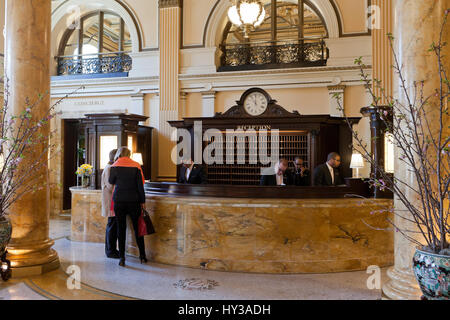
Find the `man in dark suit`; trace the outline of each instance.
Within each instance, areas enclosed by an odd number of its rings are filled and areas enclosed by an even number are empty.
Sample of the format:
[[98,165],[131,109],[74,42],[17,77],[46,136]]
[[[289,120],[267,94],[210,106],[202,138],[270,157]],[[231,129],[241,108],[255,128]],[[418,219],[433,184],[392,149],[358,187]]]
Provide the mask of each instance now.
[[339,154],[335,152],[333,152],[328,155],[327,162],[315,168],[313,176],[314,184],[316,186],[332,186],[341,185],[345,183],[338,169],[341,163],[341,158]]
[[261,176],[260,185],[263,186],[281,186],[290,184],[290,174],[288,170],[288,161],[285,159],[280,159],[278,163],[275,166],[274,174],[264,175]]
[[200,165],[194,164],[194,163],[191,158],[190,160],[186,161],[183,162],[178,179],[177,183],[188,184],[206,184],[207,182],[206,174],[202,166]]
[[294,162],[294,170],[291,174],[291,180],[293,185],[298,186],[309,186],[310,184],[310,171],[304,166],[304,162],[302,158],[300,157],[295,157]]

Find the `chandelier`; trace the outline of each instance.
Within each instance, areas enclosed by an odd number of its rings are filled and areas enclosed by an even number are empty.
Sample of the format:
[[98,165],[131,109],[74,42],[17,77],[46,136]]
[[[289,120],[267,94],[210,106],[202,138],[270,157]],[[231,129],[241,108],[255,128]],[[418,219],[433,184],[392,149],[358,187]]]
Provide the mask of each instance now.
[[265,10],[260,0],[234,0],[232,5],[228,11],[228,15],[229,19],[234,25],[243,29],[245,38],[249,38],[249,32],[255,28],[261,25],[264,20],[265,16]]

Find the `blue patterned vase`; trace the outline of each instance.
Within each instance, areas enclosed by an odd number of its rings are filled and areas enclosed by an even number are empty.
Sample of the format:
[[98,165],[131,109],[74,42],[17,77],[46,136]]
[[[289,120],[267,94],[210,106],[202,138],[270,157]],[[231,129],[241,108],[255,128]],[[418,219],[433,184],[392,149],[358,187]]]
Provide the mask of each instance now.
[[450,270],[450,256],[446,255],[441,255],[430,253],[417,249],[413,259],[413,270],[425,299],[432,300],[449,300]]
[[10,220],[5,217],[0,217],[0,255],[3,253],[7,246],[11,238],[12,230],[12,226]]

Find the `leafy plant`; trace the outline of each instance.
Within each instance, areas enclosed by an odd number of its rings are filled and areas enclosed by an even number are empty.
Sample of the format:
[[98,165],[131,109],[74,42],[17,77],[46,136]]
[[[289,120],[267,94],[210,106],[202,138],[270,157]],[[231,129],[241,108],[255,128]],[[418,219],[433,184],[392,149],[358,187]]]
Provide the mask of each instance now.
[[[15,114],[10,105],[9,79],[5,79],[4,104],[0,111],[0,219],[8,215],[8,209],[25,194],[34,193],[46,187],[45,180],[46,170],[50,158],[55,156],[59,151],[57,143],[51,142],[56,130],[50,130],[50,121],[57,115],[56,108],[63,100],[83,87],[80,88],[60,99],[42,113],[40,106],[49,93],[39,94],[33,103],[26,97],[24,110],[19,114]],[[37,118],[36,114],[44,114]]]
[[[445,68],[443,50],[447,45],[443,40],[444,33],[450,31],[446,29],[449,10],[446,10],[443,23],[440,31],[439,42],[431,45],[429,52],[434,54],[437,59],[437,72],[439,76],[439,87],[435,89],[431,95],[426,95],[424,91],[425,81],[407,83],[400,64],[398,56],[393,48],[393,34],[387,34],[394,57],[393,69],[398,79],[401,90],[399,94],[405,98],[401,101],[387,94],[379,79],[371,79],[370,75],[365,72],[367,68],[360,57],[354,61],[359,66],[361,78],[372,97],[371,108],[377,108],[380,117],[390,135],[390,139],[397,149],[399,160],[414,179],[413,183],[407,179],[387,173],[384,167],[375,162],[369,147],[347,121],[352,131],[355,143],[354,150],[362,154],[363,158],[377,170],[377,176],[370,179],[369,183],[374,187],[390,190],[407,210],[391,210],[395,215],[417,226],[417,230],[406,230],[396,226],[394,222],[389,220],[398,232],[414,243],[433,253],[448,254],[450,248],[449,205],[450,195],[449,191],[450,179],[450,138],[448,134],[450,127],[449,115],[450,87],[448,72]],[[426,243],[421,243],[412,234],[419,233]],[[343,112],[340,95],[335,95],[340,108]],[[376,95],[374,87],[379,89],[381,96]],[[382,100],[387,101],[387,105],[379,105]]]

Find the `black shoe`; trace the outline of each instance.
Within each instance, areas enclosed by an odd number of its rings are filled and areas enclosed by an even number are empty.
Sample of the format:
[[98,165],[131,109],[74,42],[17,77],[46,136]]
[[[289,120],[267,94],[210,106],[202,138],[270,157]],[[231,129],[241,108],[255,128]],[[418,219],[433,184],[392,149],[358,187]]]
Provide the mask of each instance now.
[[109,255],[107,255],[108,258],[115,259],[119,259],[120,257],[119,253],[117,252],[115,252]]
[[121,258],[123,259],[120,259],[119,264],[119,266],[124,267],[125,267],[125,259]]
[[141,264],[145,263],[149,262],[148,261],[145,256],[141,256],[140,258],[140,262]]

